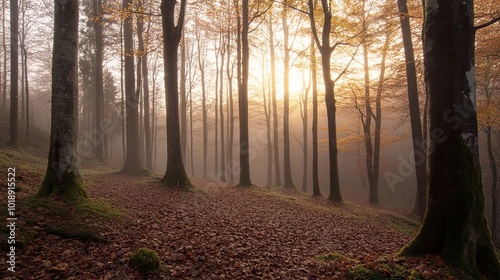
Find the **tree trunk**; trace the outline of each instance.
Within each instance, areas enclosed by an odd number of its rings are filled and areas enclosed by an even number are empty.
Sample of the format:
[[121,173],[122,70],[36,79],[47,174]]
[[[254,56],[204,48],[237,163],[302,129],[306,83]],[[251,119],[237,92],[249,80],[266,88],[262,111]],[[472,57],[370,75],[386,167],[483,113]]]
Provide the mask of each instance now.
[[250,178],[249,145],[248,106],[248,89],[249,67],[249,56],[250,58],[248,37],[249,27],[249,11],[248,0],[242,0],[242,15],[241,38],[241,82],[239,85],[238,93],[239,101],[239,112],[240,134],[240,178],[238,186],[241,187],[248,187],[253,185]]
[[[144,108],[144,119],[145,141],[145,151],[146,169],[153,171],[152,155],[153,156],[152,152],[151,125],[150,103],[149,81],[148,58],[148,51],[145,47],[143,42],[142,47],[139,43],[139,47],[142,51],[143,49],[142,66],[143,86]],[[143,25],[143,22],[137,24],[139,25]],[[149,34],[149,25],[147,31]]]
[[284,188],[295,188],[292,178],[291,171],[290,149],[289,116],[289,72],[290,68],[289,64],[290,56],[290,52],[288,40],[289,40],[289,35],[287,17],[287,1],[285,1],[283,5],[282,20],[283,25],[284,45],[284,100],[283,130],[284,142]]
[[[227,66],[226,68],[228,84],[228,96],[229,102],[227,120],[228,118],[228,159],[229,167],[228,165],[229,171],[228,173],[229,177],[229,181],[231,184],[234,183],[234,170],[233,161],[234,129],[234,115],[233,92],[233,67],[230,62],[231,54],[231,29],[228,28],[227,43],[228,41],[227,48]],[[227,23],[230,24],[230,22]]]
[[[121,122],[122,132],[122,156],[125,162],[126,156],[126,135],[125,112],[125,102],[124,75],[124,55],[120,56],[120,80],[121,102]],[[121,53],[124,53],[124,49],[123,42],[124,40],[123,35],[124,23],[122,23],[120,27],[120,47]]]
[[[303,176],[302,191],[307,193],[308,175],[308,120],[308,98],[310,86],[310,84],[308,84],[306,88],[304,90],[304,94],[302,102],[303,112],[302,111],[303,139]],[[305,83],[304,78],[302,82],[304,86]]]
[[207,178],[207,164],[208,142],[208,126],[207,115],[206,100],[207,98],[205,76],[205,70],[204,51],[202,56],[201,40],[200,36],[198,32],[199,28],[197,26],[196,30],[198,55],[198,64],[200,72],[201,83],[202,95],[202,111],[203,133],[203,178]]
[[2,38],[3,60],[3,76],[2,93],[3,97],[2,106],[3,109],[6,109],[7,105],[7,51],[6,34],[5,21],[6,23],[5,12],[7,5],[6,0],[2,0]]
[[425,79],[430,98],[430,133],[433,143],[429,164],[429,188],[427,210],[420,232],[402,251],[402,255],[421,255],[429,253],[438,254],[449,264],[457,267],[478,279],[480,273],[491,279],[500,279],[500,266],[494,250],[485,214],[478,150],[474,59],[474,17],[472,0],[440,2],[426,0],[425,5],[424,42],[424,55]]
[[167,166],[165,174],[161,182],[168,186],[175,186],[183,188],[187,188],[191,187],[191,183],[186,173],[183,162],[180,136],[179,119],[179,102],[178,79],[178,49],[181,38],[186,5],[186,0],[181,0],[180,9],[177,25],[175,23],[175,12],[176,0],[162,0],[161,4],[161,8],[163,31],[165,77],[166,105],[167,115],[166,119],[167,125]]
[[321,194],[319,186],[318,155],[318,100],[317,77],[317,70],[316,55],[314,37],[315,36],[311,35],[310,53],[311,59],[310,69],[311,73],[312,87],[312,107],[313,111],[312,118],[312,170],[313,192],[312,196],[320,196]]
[[29,142],[30,140],[30,112],[29,108],[30,104],[29,99],[29,86],[28,77],[27,72],[28,74],[27,61],[28,57],[27,50],[26,48],[23,49],[24,59],[24,72],[26,73],[25,78],[25,90],[26,100],[25,98],[26,104],[26,141]]
[[220,122],[220,131],[221,153],[221,172],[220,179],[222,182],[226,182],[225,157],[224,124],[224,117],[223,90],[224,64],[226,47],[224,45],[224,39],[221,33],[221,47],[220,45],[221,53],[221,58],[220,79],[219,100]]
[[79,9],[78,1],[56,0],[54,12],[54,37],[52,67],[52,93],[51,104],[52,108],[51,121],[50,149],[48,157],[48,164],[44,180],[37,196],[61,196],[67,201],[75,201],[87,197],[82,185],[78,161],[77,144],[78,100],[78,22]]
[[417,193],[420,218],[423,219],[425,214],[426,194],[427,165],[426,152],[425,147],[427,146],[423,140],[418,97],[418,93],[416,72],[413,47],[411,36],[411,31],[406,0],[398,0],[398,7],[400,14],[400,20],[405,54],[408,94],[410,113],[410,118],[412,133],[413,147],[417,184]]
[[[140,161],[139,124],[138,108],[139,102],[135,89],[134,70],[133,35],[133,19],[131,13],[124,21],[124,53],[125,57],[124,61],[125,71],[125,81],[126,109],[127,116],[126,119],[126,160],[121,172],[130,175],[139,175],[143,173]],[[132,0],[123,0],[123,9],[128,11],[128,7],[132,2]]]
[[272,99],[273,121],[273,136],[274,154],[275,176],[275,186],[278,187],[282,185],[281,181],[279,147],[278,111],[277,106],[277,101],[276,94],[277,96],[276,81],[276,69],[275,55],[274,36],[273,27],[272,12],[270,15],[270,23],[269,27],[270,39],[271,78],[272,94]]
[[104,138],[105,136],[103,132],[104,103],[103,86],[103,36],[101,8],[102,4],[102,0],[93,0],[94,23],[96,46],[95,76],[95,114],[95,131],[96,140],[94,148],[97,160],[104,163]]
[[11,39],[11,77],[10,82],[11,86],[10,101],[10,136],[8,144],[10,147],[19,148],[18,127],[18,81],[19,77],[18,60],[18,0],[10,0],[10,11]]
[[185,37],[186,36],[182,35],[182,43],[180,47],[181,48],[180,55],[181,53],[180,74],[180,118],[180,125],[181,133],[180,137],[181,141],[181,150],[183,161],[187,163],[187,104],[186,81],[186,46]]
[[329,4],[327,0],[321,0],[323,12],[323,25],[321,37],[321,42],[318,34],[314,17],[314,7],[313,0],[308,0],[309,12],[309,16],[311,23],[312,31],[316,44],[320,50],[323,76],[325,88],[325,103],[327,111],[328,127],[329,164],[330,178],[330,193],[328,199],[334,202],[339,203],[343,201],[341,196],[340,187],[338,167],[338,154],[336,128],[336,109],[334,91],[335,84],[331,76],[331,69],[330,62],[332,53],[336,45],[334,47],[330,46],[330,37],[332,13]]
[[266,88],[270,88],[270,84],[267,82],[266,78],[265,63],[266,59],[265,54],[264,52],[261,65],[261,72],[262,84],[261,82],[262,89],[261,87],[263,102],[264,114],[266,126],[267,153],[267,178],[266,187],[272,187],[272,159],[273,153],[272,149],[271,126],[271,118],[270,114],[271,108],[269,100],[267,96],[267,92]]

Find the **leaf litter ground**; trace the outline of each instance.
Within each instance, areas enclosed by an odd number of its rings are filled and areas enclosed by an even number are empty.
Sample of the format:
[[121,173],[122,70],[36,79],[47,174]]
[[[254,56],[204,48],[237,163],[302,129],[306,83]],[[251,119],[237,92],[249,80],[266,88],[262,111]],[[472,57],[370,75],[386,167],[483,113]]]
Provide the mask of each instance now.
[[[159,178],[131,177],[110,173],[93,174],[88,192],[94,201],[104,202],[123,213],[117,218],[72,215],[61,201],[50,200],[51,207],[40,205],[22,210],[19,219],[24,221],[19,231],[28,231],[32,240],[17,251],[16,274],[7,274],[5,249],[0,256],[0,276],[10,279],[256,279],[378,279],[390,278],[403,279],[449,279],[439,258],[430,256],[417,259],[401,259],[394,254],[409,241],[416,228],[415,224],[405,218],[372,208],[351,204],[335,205],[322,198],[310,198],[301,193],[284,189],[236,188],[213,181],[194,180],[199,191],[186,191],[164,187],[158,183]],[[158,251],[162,264],[161,271],[142,276],[129,266],[129,258],[135,250],[143,247]],[[60,213],[53,218],[54,204]],[[411,233],[398,230],[398,225]]]

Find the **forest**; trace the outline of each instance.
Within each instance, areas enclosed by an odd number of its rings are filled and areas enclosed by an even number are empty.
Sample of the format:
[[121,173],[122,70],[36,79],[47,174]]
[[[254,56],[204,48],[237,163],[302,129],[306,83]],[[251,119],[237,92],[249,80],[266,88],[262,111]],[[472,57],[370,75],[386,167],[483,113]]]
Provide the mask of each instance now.
[[2,197],[0,201],[0,278],[5,279],[500,279],[499,179],[500,135],[500,2],[493,0],[408,0],[386,1],[360,0],[107,0],[1,0],[0,61],[0,177]]

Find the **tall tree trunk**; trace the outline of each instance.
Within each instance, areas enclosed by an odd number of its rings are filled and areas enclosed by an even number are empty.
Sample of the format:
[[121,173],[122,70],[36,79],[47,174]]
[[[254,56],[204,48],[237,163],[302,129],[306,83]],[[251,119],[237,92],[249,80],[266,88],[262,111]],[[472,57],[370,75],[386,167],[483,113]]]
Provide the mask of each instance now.
[[[137,61],[142,65],[138,69],[137,75],[142,77],[140,80],[142,84],[142,88],[143,97],[142,102],[143,103],[141,107],[143,112],[142,121],[142,127],[144,131],[140,134],[145,136],[140,138],[144,141],[144,145],[145,150],[144,153],[145,165],[148,170],[152,170],[152,150],[150,118],[150,108],[149,85],[148,54],[148,51],[145,46],[144,39],[144,27],[145,15],[139,15],[137,19],[137,27],[138,47],[140,59]],[[142,9],[144,0],[143,0],[138,3],[138,8]],[[138,82],[138,88],[140,88],[141,84]],[[148,27],[148,33],[149,31],[149,25]]]
[[398,0],[398,7],[400,15],[400,19],[405,55],[407,79],[408,95],[410,111],[410,120],[412,133],[413,147],[417,184],[417,202],[419,206],[419,213],[422,221],[425,215],[426,193],[427,165],[426,144],[423,140],[418,97],[418,92],[416,72],[413,47],[410,24],[406,0]]
[[6,109],[7,105],[7,51],[6,34],[6,30],[5,26],[6,20],[5,12],[7,5],[6,0],[2,0],[2,39],[3,61],[3,73],[2,81],[3,79],[2,89],[2,93],[3,97],[2,106],[3,109]]
[[[228,28],[227,43],[228,41],[227,48],[227,66],[226,68],[228,84],[228,97],[229,101],[227,118],[228,120],[228,159],[229,167],[228,165],[229,171],[228,173],[229,177],[229,181],[232,185],[234,182],[234,170],[233,161],[234,129],[234,116],[233,93],[233,67],[230,60],[231,56],[231,30],[232,29]],[[228,26],[230,23],[228,21]]]
[[[143,173],[143,170],[141,166],[140,156],[139,125],[139,117],[138,112],[139,98],[135,90],[134,69],[133,31],[133,22],[132,13],[124,21],[124,48],[125,84],[126,106],[127,111],[126,124],[126,158],[125,163],[121,171],[123,173],[133,175],[139,175]],[[133,0],[123,0],[123,9],[127,11]]]
[[271,108],[269,100],[267,96],[267,92],[266,88],[270,88],[270,86],[266,80],[265,61],[267,60],[263,56],[261,67],[262,81],[261,85],[262,87],[261,89],[262,93],[264,113],[266,126],[267,151],[267,179],[266,186],[271,188],[272,184],[272,159],[273,153],[272,149],[271,126],[271,118],[270,114]]
[[287,14],[287,1],[285,0],[283,7],[282,18],[284,41],[284,108],[283,124],[284,146],[284,188],[295,188],[292,178],[290,154],[289,112],[289,79],[290,61],[289,36]]
[[94,147],[97,161],[104,162],[104,138],[105,136],[103,130],[104,105],[103,82],[103,47],[102,12],[102,0],[93,0],[94,21],[94,25],[96,45],[95,77],[95,106],[95,133],[97,138]]
[[181,136],[180,134],[181,142],[181,150],[183,157],[183,161],[187,163],[187,103],[186,80],[186,44],[185,37],[186,36],[182,35],[182,43],[180,47],[181,48],[180,55],[181,53],[180,74],[180,124],[181,132],[180,130]]
[[[198,56],[198,64],[200,72],[201,83],[202,93],[202,108],[203,138],[203,178],[207,178],[207,164],[208,142],[208,131],[207,110],[206,106],[207,98],[205,76],[205,62],[203,58],[201,44],[201,38],[199,34],[199,28],[196,28],[196,33]],[[198,20],[197,23],[198,25]]]
[[19,148],[18,127],[18,82],[19,78],[18,59],[18,0],[10,0],[10,11],[11,39],[11,77],[10,82],[11,86],[10,101],[10,136],[8,144],[10,147]]
[[180,10],[177,24],[175,24],[175,12],[176,0],[162,0],[161,5],[162,22],[163,30],[165,82],[167,118],[167,166],[165,174],[161,182],[168,186],[176,186],[184,188],[191,188],[191,183],[186,173],[183,162],[181,145],[179,122],[179,102],[178,79],[178,49],[182,34],[186,5],[186,0],[181,0],[180,6]]
[[[127,149],[126,146],[126,135],[125,112],[125,93],[124,84],[125,86],[124,77],[124,57],[122,54],[120,57],[120,80],[121,102],[121,111],[122,143],[122,157],[124,162],[125,162]],[[120,30],[120,46],[121,52],[119,53],[124,53],[124,43],[123,45],[124,40],[123,31],[124,27],[124,23],[121,23]]]
[[224,124],[224,115],[223,92],[224,85],[223,87],[224,67],[225,53],[226,49],[224,39],[221,33],[221,57],[220,80],[220,90],[219,88],[220,96],[219,100],[220,122],[220,131],[221,153],[221,173],[220,180],[225,183],[226,180],[225,157]]
[[321,37],[321,42],[318,34],[314,17],[314,7],[313,0],[308,0],[309,12],[309,17],[311,22],[312,32],[321,55],[322,68],[325,90],[325,103],[327,111],[328,127],[329,164],[330,178],[330,193],[328,199],[334,202],[339,203],[343,201],[341,196],[340,187],[338,167],[338,153],[336,127],[336,108],[334,92],[334,88],[335,84],[331,76],[331,67],[330,62],[332,53],[337,45],[330,46],[330,38],[332,14],[330,6],[327,0],[321,0],[323,12],[323,25]]
[[[302,110],[303,142],[303,176],[302,191],[307,193],[308,175],[308,119],[308,99],[310,87],[310,79],[311,73],[309,73],[309,83],[305,89],[303,89],[304,93],[302,102],[303,112]],[[303,78],[302,84],[305,85],[304,76]]]
[[249,28],[249,11],[248,0],[242,0],[242,13],[241,36],[241,82],[238,89],[239,104],[240,142],[240,178],[238,186],[243,187],[248,187],[253,185],[250,178],[249,145],[248,104],[248,89],[249,67],[249,57],[250,57],[248,36]]
[[219,124],[218,120],[219,108],[218,106],[219,100],[218,90],[219,86],[219,78],[218,80],[219,74],[219,60],[218,56],[220,49],[219,51],[220,45],[218,48],[216,42],[215,51],[215,67],[216,71],[215,76],[215,107],[214,105],[215,119],[214,123],[215,129],[215,140],[214,169],[215,178],[213,179],[217,179],[219,172],[218,160],[219,154],[219,138],[218,140],[219,134],[219,130],[218,132]]
[[425,1],[424,46],[424,71],[426,84],[430,97],[430,133],[433,143],[429,163],[429,189],[426,215],[419,233],[402,251],[402,255],[421,255],[430,253],[439,254],[449,264],[457,267],[476,278],[481,274],[491,279],[500,279],[500,266],[494,250],[485,214],[478,150],[474,57],[474,17],[472,0],[458,1]]
[[270,13],[270,23],[269,28],[270,44],[271,74],[272,98],[273,120],[273,137],[274,153],[275,175],[275,186],[277,187],[282,185],[281,180],[281,175],[279,149],[279,131],[277,101],[276,94],[277,96],[276,79],[276,71],[275,52],[274,39],[273,24],[272,13]]
[[29,142],[30,140],[30,112],[29,107],[30,109],[29,92],[29,87],[27,62],[28,59],[27,48],[25,48],[21,51],[23,51],[24,59],[24,64],[25,80],[25,90],[26,100],[25,98],[26,104],[26,141]]
[[317,77],[317,72],[316,53],[315,48],[314,35],[311,35],[310,52],[310,66],[312,85],[312,107],[313,111],[312,118],[312,172],[313,192],[313,196],[320,196],[321,194],[319,186],[318,155],[318,100]]
[[54,37],[52,67],[51,129],[50,148],[46,173],[41,187],[38,192],[38,196],[60,196],[69,201],[75,201],[87,197],[82,185],[78,161],[77,146],[78,100],[78,20],[79,11],[78,1],[55,0],[54,17]]

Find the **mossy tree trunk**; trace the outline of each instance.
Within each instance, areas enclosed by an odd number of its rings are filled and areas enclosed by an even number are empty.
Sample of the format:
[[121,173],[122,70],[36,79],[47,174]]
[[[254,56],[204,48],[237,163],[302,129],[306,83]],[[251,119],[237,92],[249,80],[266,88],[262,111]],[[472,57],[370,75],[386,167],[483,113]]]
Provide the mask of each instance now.
[[500,279],[500,266],[494,250],[486,220],[478,153],[476,108],[475,103],[473,1],[444,1],[426,0],[425,5],[424,48],[425,77],[427,89],[430,95],[430,133],[433,144],[430,154],[429,167],[429,188],[427,210],[420,232],[402,251],[402,255],[420,255],[430,253],[441,255],[448,264],[458,267],[467,273],[477,277],[480,273],[492,279]]
[[55,0],[54,38],[52,68],[52,95],[51,102],[52,106],[50,148],[45,178],[37,196],[61,196],[72,201],[88,197],[83,189],[79,168],[77,150],[78,91],[78,71],[77,67],[78,47],[78,30],[79,6],[77,1]]
[[178,68],[178,49],[181,37],[186,5],[186,0],[181,0],[180,7],[180,11],[177,24],[175,24],[175,12],[176,0],[162,0],[161,7],[163,31],[164,51],[165,79],[167,118],[167,167],[166,172],[161,182],[168,186],[174,186],[188,188],[191,184],[184,167],[182,155],[179,118]]

